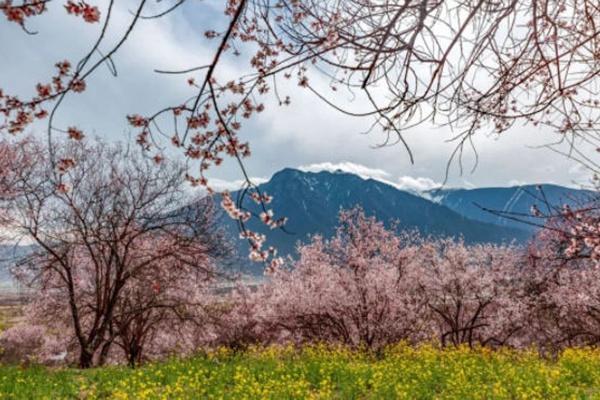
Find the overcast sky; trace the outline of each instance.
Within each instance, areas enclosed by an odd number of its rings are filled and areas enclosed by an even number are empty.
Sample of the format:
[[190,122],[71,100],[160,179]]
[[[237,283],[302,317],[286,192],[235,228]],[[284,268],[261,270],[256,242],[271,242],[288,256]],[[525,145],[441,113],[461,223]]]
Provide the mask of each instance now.
[[[292,105],[284,108],[267,103],[267,111],[244,127],[244,135],[250,142],[253,155],[247,164],[249,174],[263,180],[284,167],[300,167],[306,170],[341,169],[386,180],[405,187],[424,189],[435,186],[444,180],[447,162],[456,144],[446,142],[452,135],[448,129],[420,126],[405,133],[415,157],[415,164],[411,165],[404,149],[399,146],[375,148],[384,138],[376,133],[364,134],[371,121],[344,116],[329,108],[309,93],[297,87],[284,87],[292,97]],[[88,133],[112,140],[127,140],[130,133],[124,116],[129,113],[151,113],[165,106],[176,104],[193,94],[186,82],[188,76],[156,76],[154,69],[181,69],[204,64],[210,59],[213,43],[204,39],[203,32],[208,29],[221,30],[223,21],[220,0],[205,0],[191,3],[167,18],[143,21],[114,59],[120,75],[112,77],[107,68],[99,71],[88,82],[88,90],[81,95],[70,95],[60,110],[58,126],[78,125]],[[474,142],[480,157],[478,167],[471,173],[474,159],[472,152],[466,155],[464,161],[465,169],[460,176],[457,163],[451,167],[448,185],[471,187],[498,186],[544,182],[575,186],[589,182],[589,174],[576,163],[539,146],[555,141],[557,137],[552,132],[537,130],[532,127],[517,127],[499,136],[478,135]],[[31,96],[35,82],[48,80],[53,72],[53,64],[62,59],[78,60],[88,49],[98,32],[99,25],[92,26],[65,14],[61,2],[52,2],[48,15],[30,21],[29,28],[41,32],[30,37],[17,26],[0,17],[0,85],[7,93]],[[127,10],[135,8],[135,1],[121,1],[114,18],[110,38],[115,39],[131,16]],[[231,163],[212,174],[224,186],[241,178],[238,169]],[[242,58],[235,64],[225,61],[223,73],[235,73],[249,61]],[[351,94],[340,91],[341,100],[351,104]],[[358,99],[353,106],[359,109],[361,104]],[[101,10],[106,5],[100,0]]]

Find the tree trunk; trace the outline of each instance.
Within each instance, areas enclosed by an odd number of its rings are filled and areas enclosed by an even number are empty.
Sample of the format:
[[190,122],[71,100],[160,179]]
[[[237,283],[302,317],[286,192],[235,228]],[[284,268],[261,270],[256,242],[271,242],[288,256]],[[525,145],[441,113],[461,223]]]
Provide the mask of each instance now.
[[79,365],[80,368],[83,369],[91,368],[93,364],[93,353],[89,351],[86,349],[82,349],[80,354]]
[[128,355],[128,363],[131,368],[135,368],[137,363],[138,363],[140,356],[140,349],[137,344],[137,343],[133,342],[129,348]]
[[98,364],[101,366],[105,365],[112,342],[111,341],[107,341],[102,347],[100,352]]

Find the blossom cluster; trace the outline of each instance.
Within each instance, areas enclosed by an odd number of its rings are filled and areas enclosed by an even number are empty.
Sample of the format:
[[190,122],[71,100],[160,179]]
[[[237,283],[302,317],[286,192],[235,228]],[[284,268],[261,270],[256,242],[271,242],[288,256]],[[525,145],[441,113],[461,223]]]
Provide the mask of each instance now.
[[[12,0],[5,0],[0,3],[0,9],[4,14],[7,20],[18,24],[24,27],[27,18],[41,15],[47,11],[46,4],[52,0],[25,0],[18,4],[14,4]],[[93,6],[82,0],[77,1],[69,0],[63,5],[67,13],[72,15],[79,16],[87,23],[95,23],[100,21],[100,11],[97,6]]]
[[100,18],[100,12],[97,6],[92,6],[82,0],[75,2],[72,0],[68,0],[64,7],[68,13],[76,16],[80,16],[85,22],[90,23],[94,23],[99,22]]
[[39,15],[46,11],[46,4],[48,0],[28,0],[19,5],[14,5],[12,0],[6,0],[0,3],[0,9],[4,14],[7,20],[23,26],[27,18]]
[[[37,95],[26,101],[20,99],[19,97],[7,94],[0,89],[0,115],[4,115],[5,123],[0,125],[0,131],[4,130],[8,133],[14,135],[22,132],[35,121],[47,118],[49,114],[46,107],[49,102],[55,100],[61,95],[69,90],[77,93],[83,92],[86,88],[86,82],[79,78],[73,70],[70,62],[66,60],[54,64],[58,72],[52,78],[50,83],[37,83],[35,87]],[[68,133],[71,138],[79,140],[83,137],[83,133],[76,128],[70,127]]]

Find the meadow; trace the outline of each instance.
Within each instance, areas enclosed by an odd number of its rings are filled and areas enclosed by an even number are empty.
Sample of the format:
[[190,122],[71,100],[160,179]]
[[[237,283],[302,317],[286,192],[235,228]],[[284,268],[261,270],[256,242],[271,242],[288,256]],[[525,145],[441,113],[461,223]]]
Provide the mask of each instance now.
[[164,362],[147,364],[137,369],[116,366],[84,370],[35,366],[0,366],[0,399],[277,399],[549,399],[588,399],[600,398],[600,349],[568,349],[552,360],[540,357],[535,351],[491,350],[482,348],[474,349],[463,347],[440,349],[432,345],[413,347],[400,344],[389,348],[377,355],[342,347],[320,346],[307,346],[300,350],[289,347],[254,348],[238,354],[224,348],[188,359],[173,359]]

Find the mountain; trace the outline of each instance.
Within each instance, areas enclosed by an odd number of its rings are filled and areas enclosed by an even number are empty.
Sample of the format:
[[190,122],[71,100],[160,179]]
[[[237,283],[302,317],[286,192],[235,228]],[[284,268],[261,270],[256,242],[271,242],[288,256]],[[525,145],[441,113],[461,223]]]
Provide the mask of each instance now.
[[[470,219],[500,226],[522,229],[532,232],[536,230],[536,226],[506,218],[502,215],[530,215],[532,207],[535,206],[543,212],[547,212],[547,204],[558,206],[565,204],[574,205],[586,203],[597,196],[596,193],[586,190],[580,190],[549,184],[541,184],[539,185],[527,185],[523,186],[469,189],[438,189],[427,192],[428,196],[434,201]],[[520,219],[539,224],[542,220],[531,217],[517,217]],[[503,213],[499,215],[485,210],[483,208]]]
[[[431,201],[424,197],[400,190],[393,186],[373,179],[365,179],[353,174],[342,172],[306,172],[288,168],[277,173],[266,183],[259,185],[260,190],[273,196],[273,201],[270,207],[280,216],[287,216],[286,232],[279,230],[270,230],[253,218],[248,225],[250,229],[267,235],[267,245],[274,245],[281,254],[295,255],[295,247],[298,241],[306,242],[310,235],[318,233],[328,237],[334,234],[339,211],[361,205],[367,215],[374,216],[389,227],[398,220],[400,229],[418,229],[423,235],[463,237],[467,243],[489,242],[498,243],[514,241],[525,242],[530,235],[529,231],[515,227],[501,226],[489,222],[472,219],[444,205]],[[222,222],[231,235],[237,237],[238,231],[237,225],[225,215]],[[258,207],[248,197],[244,202],[245,206],[254,211],[258,211]],[[247,244],[239,240],[240,253],[247,254]],[[235,192],[231,194],[235,199],[239,192]]]
[[[546,201],[550,204],[578,204],[586,202],[596,194],[590,191],[572,189],[553,185],[533,185],[504,188],[457,189],[441,189],[429,191],[422,194],[404,191],[378,180],[366,179],[346,172],[306,172],[288,168],[278,172],[266,183],[259,185],[261,191],[274,197],[270,207],[278,214],[274,217],[287,216],[286,231],[269,229],[254,219],[248,224],[250,229],[267,235],[267,246],[272,245],[283,255],[294,255],[297,242],[307,242],[312,234],[320,234],[328,238],[334,234],[339,211],[360,205],[367,215],[374,216],[389,227],[398,222],[399,229],[419,230],[423,235],[463,237],[467,243],[479,243],[483,242],[504,243],[513,241],[525,243],[536,229],[532,226],[497,216],[482,209],[484,207],[492,210],[528,214],[535,203],[542,210]],[[262,265],[247,261],[248,246],[246,242],[238,239],[239,233],[236,223],[223,213],[219,217],[219,221],[232,238],[240,253],[239,265],[243,265],[242,272],[262,274]],[[32,250],[31,246],[0,246],[0,286],[10,284],[9,260]],[[258,207],[248,196],[244,202],[244,206],[258,213]],[[232,192],[233,199],[237,198],[240,192]],[[212,201],[220,202],[217,195]],[[202,202],[212,200],[206,197]]]

